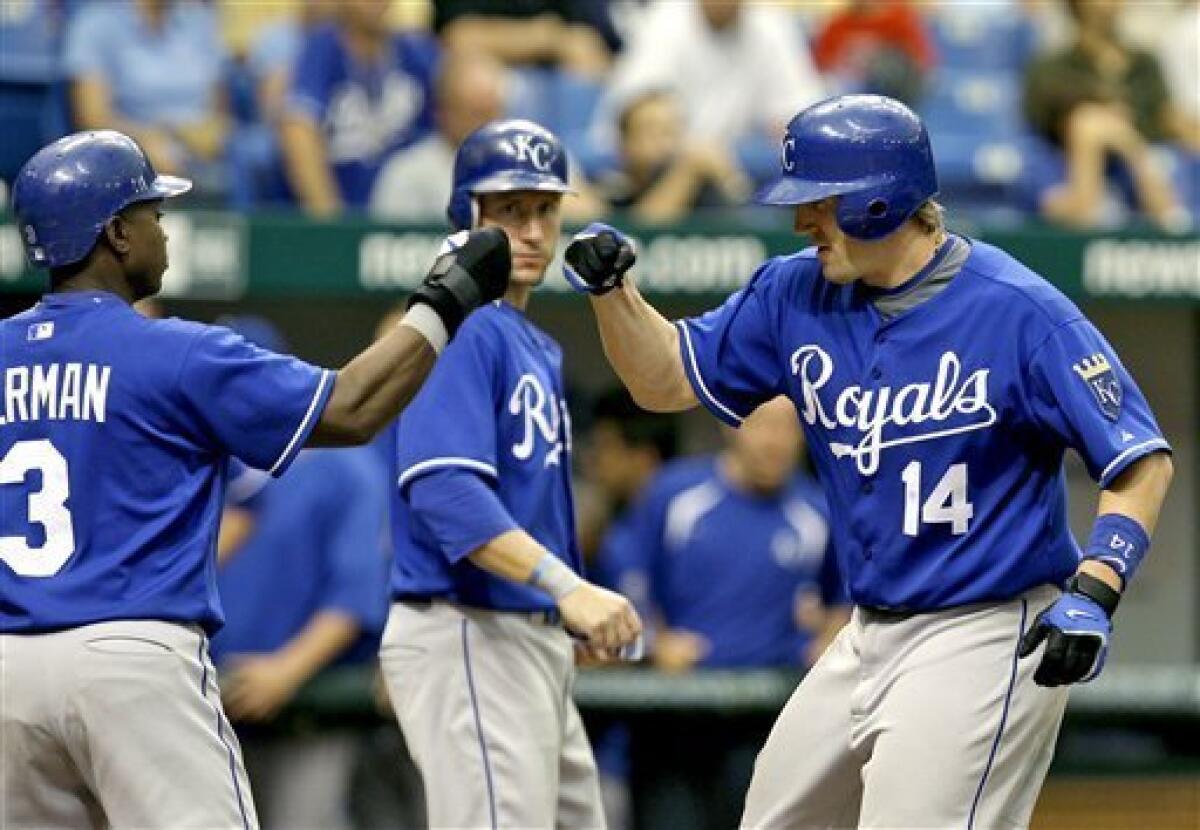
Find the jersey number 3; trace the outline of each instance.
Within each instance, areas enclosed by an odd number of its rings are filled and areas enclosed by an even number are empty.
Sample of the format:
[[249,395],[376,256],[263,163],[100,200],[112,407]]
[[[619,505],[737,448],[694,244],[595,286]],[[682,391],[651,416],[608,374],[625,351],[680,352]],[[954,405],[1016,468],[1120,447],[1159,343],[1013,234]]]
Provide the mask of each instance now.
[[0,536],[0,557],[17,575],[25,577],[48,577],[58,572],[74,552],[75,540],[71,514],[65,504],[69,494],[68,466],[65,459],[49,440],[17,441],[0,461],[0,485],[23,484],[29,471],[40,470],[42,482],[40,490],[30,493],[28,501],[28,521],[43,526],[45,533],[44,543],[37,548],[30,547],[25,536]]
[[905,467],[901,476],[905,486],[905,504],[903,526],[903,533],[914,538],[918,534],[921,523],[930,524],[943,523],[950,524],[952,535],[961,535],[967,532],[969,520],[973,517],[973,504],[967,500],[967,464],[961,463],[951,465],[922,504],[921,495],[922,463],[914,460]]

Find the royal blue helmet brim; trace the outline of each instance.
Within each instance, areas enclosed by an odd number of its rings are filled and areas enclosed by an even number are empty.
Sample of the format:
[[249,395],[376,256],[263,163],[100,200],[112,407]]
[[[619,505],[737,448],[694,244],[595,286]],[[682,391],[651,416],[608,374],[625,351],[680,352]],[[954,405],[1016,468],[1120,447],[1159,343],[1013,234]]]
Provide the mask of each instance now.
[[518,171],[502,171],[475,183],[469,188],[471,193],[491,193],[521,191],[534,191],[568,193],[575,192],[556,176],[549,174],[544,175]]
[[156,197],[169,198],[184,194],[192,189],[194,182],[185,178],[170,175],[158,174],[151,186],[151,191]]
[[850,182],[816,182],[789,176],[784,176],[758,190],[754,196],[754,202],[765,205],[795,205],[811,203],[830,197],[859,191],[876,184],[875,179],[866,179]]

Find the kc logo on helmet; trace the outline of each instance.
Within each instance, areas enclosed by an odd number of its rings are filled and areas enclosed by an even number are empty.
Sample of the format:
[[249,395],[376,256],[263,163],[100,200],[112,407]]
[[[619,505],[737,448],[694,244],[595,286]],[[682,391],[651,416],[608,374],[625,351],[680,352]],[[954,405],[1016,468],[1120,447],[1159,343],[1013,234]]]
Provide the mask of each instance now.
[[783,170],[788,173],[794,172],[796,164],[796,141],[793,135],[788,135],[783,139],[782,148],[781,161]]
[[513,137],[517,163],[530,163],[536,170],[547,173],[554,158],[554,149],[552,145],[533,134],[525,133],[518,133]]

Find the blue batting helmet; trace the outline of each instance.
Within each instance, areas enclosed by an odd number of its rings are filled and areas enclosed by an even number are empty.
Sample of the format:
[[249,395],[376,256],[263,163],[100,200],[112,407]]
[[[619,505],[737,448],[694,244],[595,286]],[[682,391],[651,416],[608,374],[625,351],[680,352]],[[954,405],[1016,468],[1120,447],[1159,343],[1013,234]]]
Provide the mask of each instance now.
[[563,193],[571,192],[568,182],[568,158],[562,143],[552,132],[532,121],[517,119],[492,121],[467,137],[460,146],[455,157],[452,193],[446,215],[457,230],[471,229],[478,220],[474,194],[525,190],[533,190]]
[[156,174],[146,155],[133,139],[117,131],[101,130],[68,135],[42,148],[22,167],[13,185],[12,205],[29,260],[34,267],[55,268],[81,261],[92,249],[109,219],[131,204],[179,195],[191,189],[191,182],[181,178]]
[[826,100],[801,111],[789,124],[783,141],[781,178],[756,193],[757,202],[773,205],[795,205],[818,201],[831,196],[840,196],[837,211],[838,226],[851,237],[876,240],[898,229],[926,201],[938,192],[937,178],[927,131],[918,116],[902,103],[880,95],[845,95]]

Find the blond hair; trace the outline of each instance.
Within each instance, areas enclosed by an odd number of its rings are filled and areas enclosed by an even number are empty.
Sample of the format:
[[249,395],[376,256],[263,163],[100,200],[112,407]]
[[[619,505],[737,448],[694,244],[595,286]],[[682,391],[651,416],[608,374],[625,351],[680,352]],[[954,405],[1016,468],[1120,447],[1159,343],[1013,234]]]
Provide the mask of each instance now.
[[922,231],[929,235],[936,235],[944,232],[945,228],[944,220],[945,208],[933,199],[929,199],[919,207],[912,217]]

